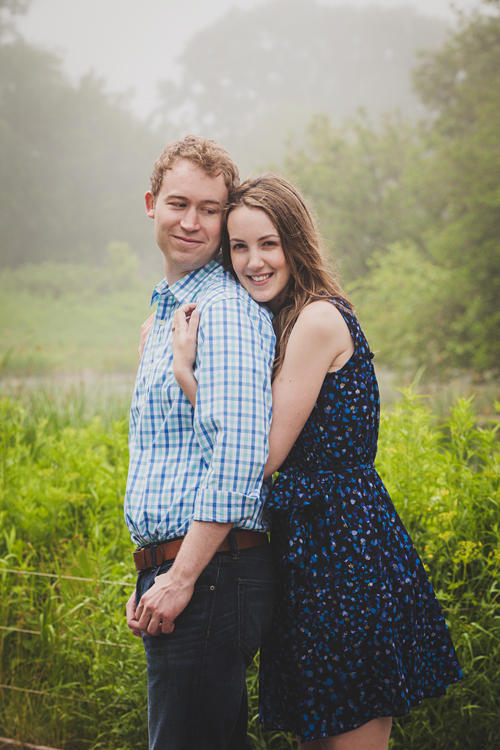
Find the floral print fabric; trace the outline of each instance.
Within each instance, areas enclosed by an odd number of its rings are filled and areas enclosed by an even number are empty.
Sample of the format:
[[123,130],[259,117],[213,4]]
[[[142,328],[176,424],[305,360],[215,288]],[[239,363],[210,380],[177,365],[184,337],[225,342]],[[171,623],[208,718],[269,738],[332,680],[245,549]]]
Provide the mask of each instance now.
[[313,411],[281,469],[268,505],[272,512],[272,540],[275,547],[280,576],[272,633],[261,649],[261,718],[266,727],[298,733],[304,742],[350,731],[377,717],[404,715],[424,698],[443,695],[447,686],[461,679],[460,667],[442,614],[426,572],[374,466],[377,445],[379,416],[379,394],[369,346],[354,315],[338,304],[354,339],[355,353],[340,371],[327,374]]

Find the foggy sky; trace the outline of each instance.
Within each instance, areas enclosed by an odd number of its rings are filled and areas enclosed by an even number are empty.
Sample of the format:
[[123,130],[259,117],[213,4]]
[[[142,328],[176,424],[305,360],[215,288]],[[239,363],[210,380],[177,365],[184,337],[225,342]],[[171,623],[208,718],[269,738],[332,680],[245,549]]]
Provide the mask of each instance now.
[[[158,80],[177,77],[175,60],[187,40],[203,27],[210,25],[232,8],[249,9],[265,4],[265,0],[149,0],[145,3],[141,0],[33,0],[27,15],[18,18],[17,27],[27,40],[56,52],[64,60],[64,70],[74,82],[90,70],[105,79],[107,91],[130,92],[130,103],[133,111],[145,117],[156,105],[156,84]],[[361,7],[376,4],[383,7],[411,6],[426,14],[449,18],[451,23],[456,15],[450,9],[451,0],[334,0],[322,0],[322,4]],[[468,12],[481,5],[480,0],[454,0],[454,6]]]

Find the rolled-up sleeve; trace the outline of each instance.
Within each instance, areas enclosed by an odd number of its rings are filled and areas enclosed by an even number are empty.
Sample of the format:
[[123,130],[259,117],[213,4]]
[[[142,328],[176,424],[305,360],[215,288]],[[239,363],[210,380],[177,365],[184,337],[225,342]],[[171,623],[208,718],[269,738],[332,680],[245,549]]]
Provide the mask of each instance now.
[[271,325],[267,318],[262,325],[263,312],[258,310],[252,317],[239,299],[225,298],[215,302],[201,312],[196,375],[199,384],[193,424],[196,438],[207,467],[206,473],[198,489],[195,502],[194,520],[214,522],[236,522],[252,517],[259,502],[264,467],[268,454],[268,438],[272,416],[271,371],[274,353],[274,338]]

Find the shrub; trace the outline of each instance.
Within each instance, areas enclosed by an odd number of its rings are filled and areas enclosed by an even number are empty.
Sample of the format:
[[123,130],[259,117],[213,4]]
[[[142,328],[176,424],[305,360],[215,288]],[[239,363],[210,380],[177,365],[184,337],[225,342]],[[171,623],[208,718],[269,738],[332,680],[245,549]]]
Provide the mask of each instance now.
[[[147,748],[146,677],[142,644],[127,631],[123,606],[135,585],[130,558],[131,545],[122,516],[122,502],[128,460],[126,420],[110,421],[84,415],[88,409],[52,413],[44,398],[21,402],[6,398],[0,401],[0,591],[0,683],[20,690],[0,688],[0,735],[74,750],[102,748],[120,750]],[[500,455],[497,424],[477,425],[470,399],[457,401],[449,419],[440,426],[420,398],[409,392],[382,420],[377,466],[426,566],[449,623],[465,674],[465,681],[450,688],[445,698],[425,701],[406,718],[395,721],[391,742],[391,750],[496,750],[499,744],[498,715],[500,688],[500,622],[498,604],[500,572]],[[250,700],[250,730],[256,750],[289,750],[296,746],[294,739],[282,733],[265,733],[257,722],[257,667],[255,663],[248,672]]]

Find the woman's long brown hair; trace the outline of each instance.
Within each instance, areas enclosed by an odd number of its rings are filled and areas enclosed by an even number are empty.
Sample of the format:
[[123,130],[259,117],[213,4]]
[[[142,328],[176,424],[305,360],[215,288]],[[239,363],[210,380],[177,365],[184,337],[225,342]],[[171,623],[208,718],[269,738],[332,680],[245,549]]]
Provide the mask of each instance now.
[[290,182],[275,174],[269,173],[253,179],[246,180],[230,197],[222,239],[222,256],[225,267],[234,274],[231,261],[229,237],[227,230],[227,219],[232,210],[242,205],[263,210],[271,220],[279,233],[285,257],[291,273],[281,306],[274,323],[277,338],[276,355],[273,370],[273,379],[278,374],[283,364],[287,344],[294,325],[302,309],[315,300],[334,298],[351,311],[352,307],[336,276],[327,269],[324,244],[311,213],[299,192]]

